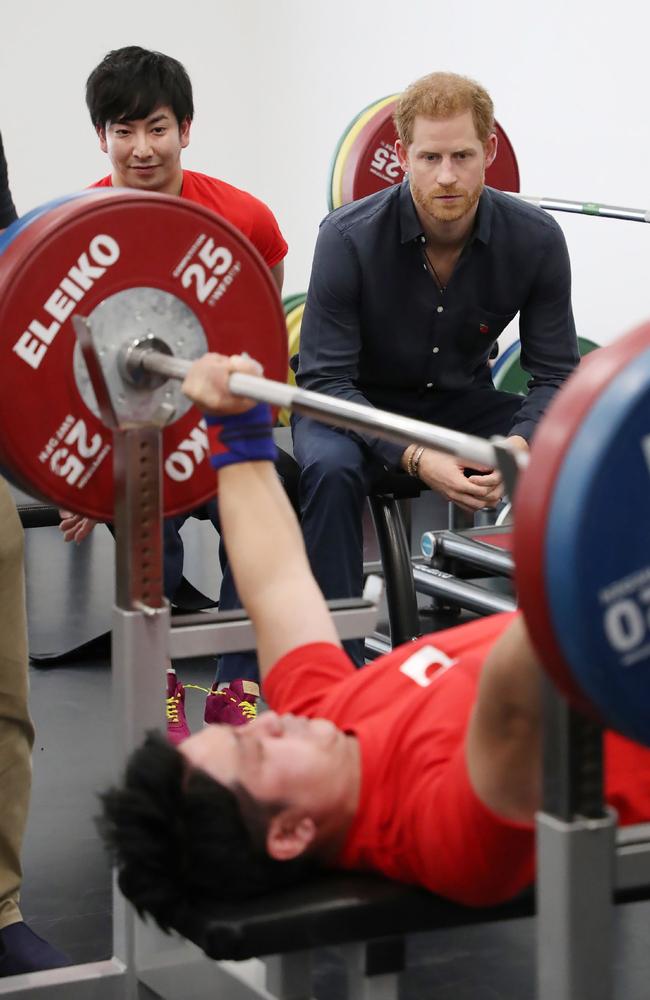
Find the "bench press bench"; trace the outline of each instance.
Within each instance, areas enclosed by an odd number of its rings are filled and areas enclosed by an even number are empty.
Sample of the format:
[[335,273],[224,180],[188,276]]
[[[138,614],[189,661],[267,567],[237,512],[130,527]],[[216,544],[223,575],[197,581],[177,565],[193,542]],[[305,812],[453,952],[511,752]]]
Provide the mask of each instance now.
[[[397,1000],[400,975],[406,968],[406,935],[536,916],[534,887],[507,904],[474,909],[456,904],[416,887],[406,886],[375,875],[362,873],[324,872],[297,886],[251,900],[200,907],[178,919],[172,929],[199,948],[213,963],[200,962],[211,991],[205,994],[245,1000],[308,1000],[311,996],[312,953],[322,947],[342,948],[350,1000]],[[650,897],[650,823],[618,830],[616,858],[616,899],[618,903]],[[166,997],[176,997],[170,985],[171,966],[153,964],[140,972],[140,980]],[[161,942],[166,940],[157,929],[150,930]]]
[[342,946],[350,1000],[397,1000],[400,974],[406,969],[406,934],[533,916],[535,894],[531,891],[512,902],[499,907],[472,909],[452,903],[418,888],[402,885],[377,876],[353,873],[327,873],[299,886],[268,896],[193,913],[174,927],[182,936],[196,944],[208,957],[223,963],[212,968],[216,983],[246,972],[231,965],[250,959],[261,959],[265,993],[259,995],[256,984],[242,974],[241,998],[263,995],[283,1000],[308,1000],[311,996],[312,951],[326,946]]

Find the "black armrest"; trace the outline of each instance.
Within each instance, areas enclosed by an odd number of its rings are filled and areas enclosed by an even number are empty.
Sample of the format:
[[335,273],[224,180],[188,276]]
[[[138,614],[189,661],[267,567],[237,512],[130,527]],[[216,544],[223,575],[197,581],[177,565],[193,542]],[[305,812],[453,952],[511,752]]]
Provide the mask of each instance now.
[[24,529],[30,528],[48,526],[57,526],[60,522],[60,517],[57,508],[47,504],[37,501],[27,504],[17,503],[17,510]]

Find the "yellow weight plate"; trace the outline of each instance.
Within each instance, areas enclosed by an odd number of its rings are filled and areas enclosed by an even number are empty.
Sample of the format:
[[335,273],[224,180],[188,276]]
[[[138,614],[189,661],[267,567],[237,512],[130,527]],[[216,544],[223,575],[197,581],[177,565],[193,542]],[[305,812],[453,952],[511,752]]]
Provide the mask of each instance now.
[[[305,306],[304,299],[299,305],[294,307],[289,313],[286,318],[287,325],[289,358],[290,359],[297,353],[299,348],[301,324]],[[290,421],[290,411],[284,408],[279,411],[277,419],[278,423],[283,426],[288,426]],[[295,375],[290,365],[288,369],[287,380],[288,384],[295,385]]]

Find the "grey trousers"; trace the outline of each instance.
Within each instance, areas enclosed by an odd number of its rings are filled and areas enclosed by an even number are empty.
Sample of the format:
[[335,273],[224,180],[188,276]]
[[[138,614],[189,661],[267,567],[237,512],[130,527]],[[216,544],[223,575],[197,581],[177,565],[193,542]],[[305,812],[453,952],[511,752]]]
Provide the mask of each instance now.
[[28,663],[23,558],[24,539],[22,526],[6,482],[0,478],[0,929],[22,919],[18,904],[22,872],[20,859],[23,836],[27,818],[31,784],[31,754],[34,732],[28,709]]

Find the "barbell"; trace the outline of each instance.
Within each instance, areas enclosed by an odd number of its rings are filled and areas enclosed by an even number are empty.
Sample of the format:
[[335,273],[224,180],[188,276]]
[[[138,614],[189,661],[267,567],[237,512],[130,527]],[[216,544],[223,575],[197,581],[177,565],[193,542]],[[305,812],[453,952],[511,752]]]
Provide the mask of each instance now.
[[[204,419],[183,396],[177,383],[193,359],[210,350],[225,354],[248,352],[262,364],[266,377],[232,374],[231,392],[292,409],[334,425],[366,431],[406,444],[416,442],[486,465],[499,465],[507,478],[519,473],[515,496],[514,556],[520,605],[543,664],[574,703],[630,737],[650,746],[650,323],[586,357],[553,402],[536,435],[529,459],[504,445],[286,385],[287,343],[282,306],[266,266],[241,233],[199,205],[168,196],[109,190],[65,199],[31,213],[0,237],[0,460],[11,478],[26,491],[89,516],[109,520],[113,514],[112,433],[108,425],[158,424],[162,428],[164,512],[188,511],[216,493],[214,474],[208,461]],[[84,359],[88,359],[100,392],[96,394]]]

